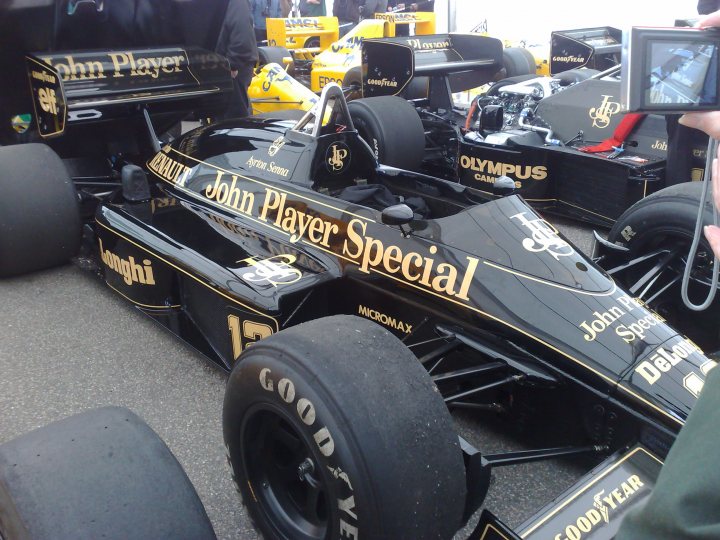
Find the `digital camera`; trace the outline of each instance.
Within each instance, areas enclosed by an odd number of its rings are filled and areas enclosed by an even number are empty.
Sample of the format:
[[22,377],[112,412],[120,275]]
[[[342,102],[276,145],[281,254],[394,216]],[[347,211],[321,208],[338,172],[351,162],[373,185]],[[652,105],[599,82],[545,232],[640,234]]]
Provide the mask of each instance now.
[[667,114],[720,109],[718,68],[720,43],[720,29],[634,27],[624,32],[621,60],[621,106],[625,111]]

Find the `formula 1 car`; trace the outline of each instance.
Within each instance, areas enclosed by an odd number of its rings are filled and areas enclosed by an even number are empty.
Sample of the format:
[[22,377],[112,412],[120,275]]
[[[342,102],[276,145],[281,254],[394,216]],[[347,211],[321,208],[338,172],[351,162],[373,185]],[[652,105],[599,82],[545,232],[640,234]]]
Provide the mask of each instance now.
[[[695,401],[713,361],[618,286],[515,195],[487,202],[463,185],[378,164],[371,148],[358,136],[340,87],[328,84],[317,106],[297,122],[259,118],[231,120],[195,129],[153,152],[157,138],[142,108],[134,116],[145,120],[148,161],[133,166],[115,158],[121,181],[83,202],[95,208],[81,219],[75,187],[57,156],[44,145],[20,144],[0,149],[4,202],[0,269],[4,275],[22,273],[60,262],[76,251],[82,221],[88,249],[108,286],[230,373],[224,409],[224,435],[238,486],[259,528],[268,538],[449,538],[483,501],[492,467],[566,455],[614,453],[604,464],[608,473],[626,464],[627,500],[638,501],[648,493],[662,458]],[[166,95],[186,66],[152,50],[92,53],[95,60],[64,52],[26,59],[37,111],[53,96],[57,114],[38,116],[38,131],[57,131],[69,111],[79,110],[83,88],[58,66],[84,65],[86,78],[108,75],[123,58],[158,75],[145,100]],[[521,423],[539,425],[548,417],[563,427],[562,443],[520,454],[484,455],[455,434],[448,408],[497,411]],[[213,70],[193,69],[200,85],[195,100],[218,91],[207,83]],[[116,99],[94,100],[91,104],[104,116],[125,100],[117,87]],[[613,491],[616,475],[596,473],[591,485]],[[630,504],[610,508],[609,531]],[[397,107],[411,107],[405,100],[392,98]],[[559,525],[544,518],[541,530]],[[82,128],[83,114],[76,114],[76,129]],[[78,178],[79,190],[92,180]]]
[[314,92],[318,92],[328,83],[335,82],[347,88],[353,86],[358,94],[362,83],[360,68],[361,61],[360,46],[364,39],[396,36],[397,27],[407,28],[413,24],[415,35],[426,35],[435,33],[435,14],[431,12],[416,12],[412,13],[386,13],[375,14],[374,18],[362,20],[339,40],[338,20],[334,17],[321,17],[294,19],[268,19],[268,39],[269,47],[260,47],[260,66],[270,63],[286,64],[294,76]]
[[[341,89],[333,83],[325,88],[317,105],[297,121],[267,118],[236,119],[200,127],[161,146],[155,126],[190,110],[212,108],[230,91],[227,65],[206,49],[167,46],[135,49],[29,51],[24,64],[35,122],[0,149],[0,276],[17,275],[61,263],[80,251],[95,262],[106,285],[230,373],[224,408],[224,436],[238,486],[259,528],[269,538],[449,538],[482,503],[493,467],[576,454],[611,455],[580,483],[611,494],[596,529],[611,532],[624,512],[648,493],[662,458],[693,405],[714,362],[613,281],[516,195],[489,201],[465,185],[379,164],[372,149],[358,134]],[[485,455],[455,433],[448,409],[466,409],[498,414],[519,425],[542,427],[546,446],[527,452]],[[562,526],[551,511],[533,529],[543,534]],[[393,108],[415,112],[406,100],[389,96]],[[21,141],[44,136],[48,145]],[[618,488],[627,504],[611,497]],[[548,425],[561,428],[554,437]]]
[[[620,84],[614,68],[601,72],[576,67],[588,64],[589,53],[572,52],[562,39],[574,44],[577,40],[562,36],[586,34],[600,36],[578,44],[590,49],[603,37],[603,55],[597,54],[593,66],[604,67],[612,63],[621,46],[613,29],[599,28],[560,33],[553,36],[553,77],[521,77],[501,80],[468,109],[456,109],[444,81],[467,73],[468,68],[463,51],[473,49],[477,64],[498,65],[501,44],[489,37],[452,35],[417,38],[414,43],[400,38],[366,41],[363,45],[363,96],[398,95],[416,77],[430,77],[433,87],[423,100],[414,100],[423,127],[414,122],[406,129],[423,130],[426,140],[423,160],[412,168],[455,180],[489,198],[493,198],[492,185],[497,176],[506,175],[515,181],[517,192],[539,209],[568,216],[609,228],[626,209],[644,197],[679,179],[665,179],[667,137],[664,118],[650,114],[631,125],[620,111],[619,98]],[[395,139],[389,139],[375,129],[374,119],[387,111],[373,112],[373,100],[359,107],[367,121],[360,123],[360,132],[376,145],[381,162],[387,153],[419,138],[414,132]],[[704,166],[705,148],[702,141],[692,149],[696,159],[695,173],[698,180]],[[585,149],[606,140],[604,151],[589,153]],[[434,44],[431,52],[425,46],[430,42]]]

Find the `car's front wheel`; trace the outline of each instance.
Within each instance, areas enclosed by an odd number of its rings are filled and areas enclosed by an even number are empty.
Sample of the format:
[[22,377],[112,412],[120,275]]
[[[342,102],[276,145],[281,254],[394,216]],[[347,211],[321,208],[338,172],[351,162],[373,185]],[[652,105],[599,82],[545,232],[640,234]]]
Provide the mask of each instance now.
[[396,337],[368,320],[347,316],[336,316],[301,324],[252,345],[242,354],[229,379],[223,410],[224,436],[236,483],[255,523],[266,538],[293,540],[337,540],[345,538],[408,540],[450,538],[460,526],[466,491],[462,455],[448,410],[430,377],[414,356]]
[[[683,303],[680,291],[682,278],[692,241],[703,184],[699,182],[691,182],[668,187],[641,200],[622,214],[609,233],[608,240],[623,245],[629,249],[628,257],[634,264],[614,274],[614,278],[634,296],[643,300],[676,328],[709,352],[720,350],[720,326],[717,322],[720,315],[720,298],[716,300],[707,310],[700,312],[690,310]],[[712,274],[713,254],[703,236],[694,261],[688,291],[690,300],[696,304],[702,303],[708,294]],[[712,204],[709,196],[703,210],[704,225],[712,223]]]

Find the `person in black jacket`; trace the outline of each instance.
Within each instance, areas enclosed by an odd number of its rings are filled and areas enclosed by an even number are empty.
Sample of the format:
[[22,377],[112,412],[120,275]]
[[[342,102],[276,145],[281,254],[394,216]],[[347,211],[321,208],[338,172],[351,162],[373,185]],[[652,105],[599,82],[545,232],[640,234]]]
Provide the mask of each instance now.
[[697,6],[698,14],[703,15],[707,15],[712,13],[720,9],[720,0],[699,0]]
[[254,67],[258,60],[258,53],[248,0],[230,0],[227,9],[216,47],[216,52],[228,60],[234,84],[234,92],[230,103],[225,113],[225,117],[242,117],[250,115],[249,100],[247,91],[252,79]]

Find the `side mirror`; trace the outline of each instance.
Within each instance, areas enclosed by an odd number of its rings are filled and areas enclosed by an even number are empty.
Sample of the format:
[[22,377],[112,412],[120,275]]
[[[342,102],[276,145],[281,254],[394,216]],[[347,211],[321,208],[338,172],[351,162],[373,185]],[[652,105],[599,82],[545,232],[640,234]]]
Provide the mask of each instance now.
[[411,222],[414,218],[414,214],[411,208],[405,204],[398,204],[386,208],[383,210],[381,215],[382,223],[386,225],[397,226],[405,225]]
[[512,194],[516,191],[515,181],[507,176],[502,175],[496,178],[493,183],[493,194],[500,196],[507,196]]

